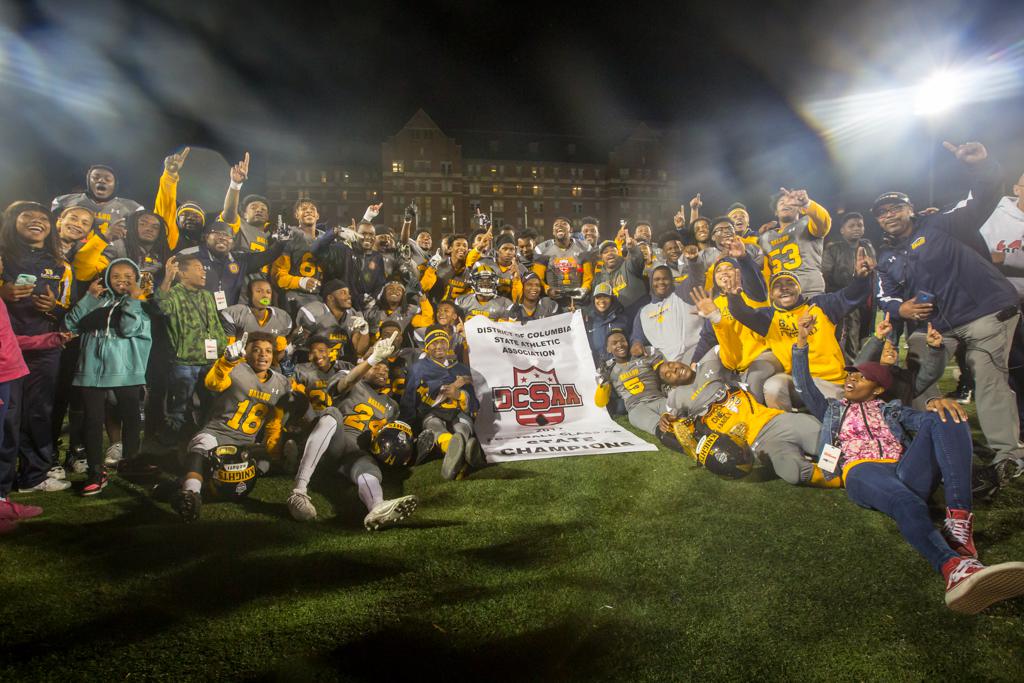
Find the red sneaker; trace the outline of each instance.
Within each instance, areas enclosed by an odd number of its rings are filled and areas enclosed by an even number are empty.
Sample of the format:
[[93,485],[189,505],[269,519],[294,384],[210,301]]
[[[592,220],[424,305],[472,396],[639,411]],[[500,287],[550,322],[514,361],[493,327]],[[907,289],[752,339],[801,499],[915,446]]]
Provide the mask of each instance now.
[[997,602],[1019,596],[1024,594],[1024,562],[1008,562],[986,567],[974,558],[956,557],[949,560],[942,566],[942,573],[947,582],[945,597],[946,604],[953,611],[969,614],[975,614]]
[[6,500],[0,500],[0,520],[14,520],[14,521],[31,518],[40,515],[44,510],[40,507],[31,505],[19,504],[8,499]]
[[942,535],[953,551],[957,553],[962,557],[971,557],[976,559],[978,555],[973,538],[973,513],[967,510],[947,508],[942,530]]

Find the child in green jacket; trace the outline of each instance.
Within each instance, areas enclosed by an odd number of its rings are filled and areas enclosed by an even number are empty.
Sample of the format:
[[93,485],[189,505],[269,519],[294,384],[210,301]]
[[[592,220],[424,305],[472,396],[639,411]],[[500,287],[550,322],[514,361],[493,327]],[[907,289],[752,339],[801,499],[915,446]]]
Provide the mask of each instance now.
[[66,316],[65,323],[69,331],[81,335],[81,350],[73,385],[81,387],[84,409],[85,443],[90,475],[81,495],[99,494],[107,484],[107,474],[103,466],[104,456],[102,442],[107,393],[113,391],[122,428],[123,455],[129,463],[138,456],[141,433],[140,403],[146,381],[145,375],[152,342],[150,318],[143,309],[141,299],[144,295],[139,283],[140,269],[132,260],[124,258],[112,261],[101,278],[91,284],[87,293]]

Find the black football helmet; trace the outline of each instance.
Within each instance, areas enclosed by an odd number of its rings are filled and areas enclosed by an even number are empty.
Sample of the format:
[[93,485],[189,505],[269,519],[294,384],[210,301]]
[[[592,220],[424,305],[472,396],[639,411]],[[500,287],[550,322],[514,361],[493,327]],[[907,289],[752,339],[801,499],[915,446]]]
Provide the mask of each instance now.
[[498,275],[494,267],[487,263],[479,262],[474,265],[471,275],[471,283],[474,290],[477,295],[483,297],[493,297],[497,295],[498,279]]
[[211,496],[223,498],[241,498],[249,495],[255,486],[257,473],[255,463],[246,451],[236,445],[223,445],[210,450],[206,457],[206,475],[204,480]]
[[393,466],[410,466],[414,459],[414,442],[411,428],[407,423],[400,421],[393,421],[386,424],[378,433],[373,443],[371,451],[374,456],[381,464]]

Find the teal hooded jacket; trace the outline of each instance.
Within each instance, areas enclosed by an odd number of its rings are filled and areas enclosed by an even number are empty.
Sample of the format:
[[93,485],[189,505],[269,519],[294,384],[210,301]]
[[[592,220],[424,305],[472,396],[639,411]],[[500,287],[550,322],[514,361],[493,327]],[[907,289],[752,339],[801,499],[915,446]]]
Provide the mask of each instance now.
[[129,259],[123,258],[112,261],[102,276],[107,291],[98,298],[88,293],[75,305],[65,318],[65,324],[68,330],[81,336],[79,360],[73,382],[73,386],[94,387],[116,387],[142,385],[146,383],[146,372],[152,341],[151,322],[140,301],[128,295],[117,295],[110,288],[109,274],[116,264],[130,264],[139,276],[139,266]]

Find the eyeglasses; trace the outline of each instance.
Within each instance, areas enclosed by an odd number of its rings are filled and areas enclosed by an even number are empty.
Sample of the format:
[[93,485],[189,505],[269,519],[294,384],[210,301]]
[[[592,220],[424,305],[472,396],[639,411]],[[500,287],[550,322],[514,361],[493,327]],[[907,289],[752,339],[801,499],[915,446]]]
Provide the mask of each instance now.
[[896,214],[903,210],[908,205],[902,204],[897,204],[895,205],[886,205],[874,211],[874,216],[877,218],[881,218],[891,214]]

